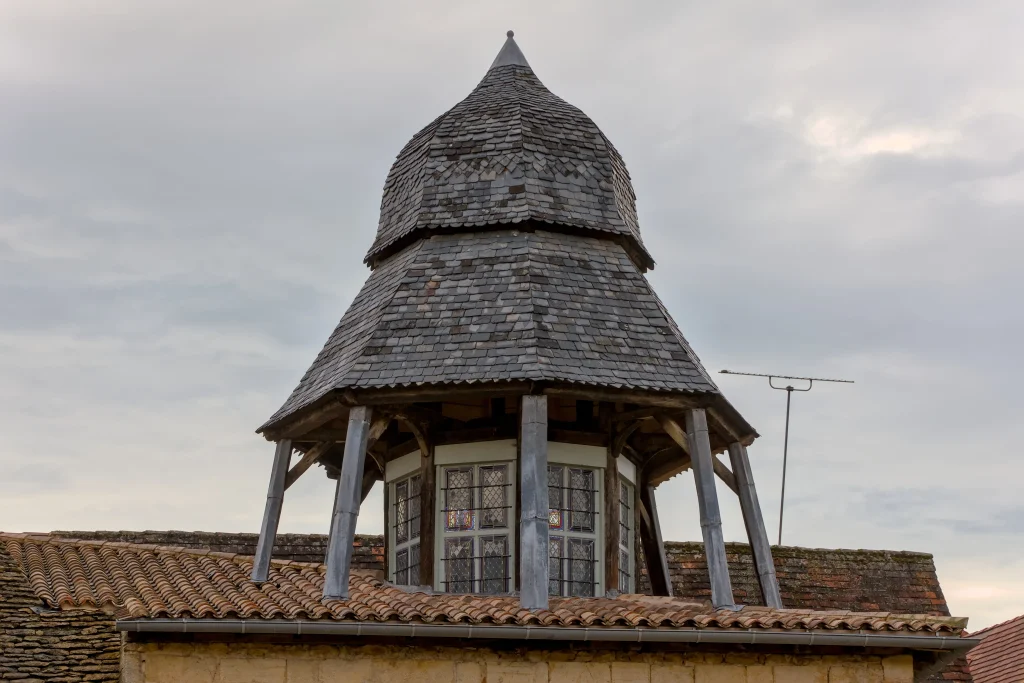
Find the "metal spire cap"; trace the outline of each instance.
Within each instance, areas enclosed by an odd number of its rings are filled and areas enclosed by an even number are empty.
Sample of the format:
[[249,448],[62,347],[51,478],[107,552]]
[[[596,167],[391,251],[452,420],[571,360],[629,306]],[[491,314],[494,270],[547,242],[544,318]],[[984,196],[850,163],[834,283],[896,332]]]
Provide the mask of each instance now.
[[514,32],[510,30],[506,32],[507,38],[502,48],[489,68],[489,70],[493,69],[497,67],[514,65],[530,68],[530,66],[521,50],[514,40]]

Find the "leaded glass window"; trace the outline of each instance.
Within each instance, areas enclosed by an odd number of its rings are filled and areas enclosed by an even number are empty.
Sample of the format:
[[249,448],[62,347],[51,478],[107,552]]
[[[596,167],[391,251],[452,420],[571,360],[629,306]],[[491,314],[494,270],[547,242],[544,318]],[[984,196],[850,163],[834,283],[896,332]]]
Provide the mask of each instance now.
[[619,564],[618,591],[622,593],[633,593],[634,579],[632,570],[635,517],[633,504],[634,498],[634,490],[632,485],[620,476],[619,481],[619,529],[618,542]]
[[419,555],[421,507],[420,503],[421,477],[418,473],[393,483],[391,494],[391,530],[394,552],[392,577],[394,584],[416,586],[420,584],[420,564]]
[[440,580],[441,589],[447,592],[497,594],[509,593],[512,589],[510,520],[512,515],[512,470],[509,462],[481,465],[441,466],[439,474],[440,523],[443,538],[441,543]]
[[549,594],[567,596],[592,596],[597,595],[599,551],[598,541],[599,527],[597,514],[599,470],[565,465],[548,465],[549,526]]

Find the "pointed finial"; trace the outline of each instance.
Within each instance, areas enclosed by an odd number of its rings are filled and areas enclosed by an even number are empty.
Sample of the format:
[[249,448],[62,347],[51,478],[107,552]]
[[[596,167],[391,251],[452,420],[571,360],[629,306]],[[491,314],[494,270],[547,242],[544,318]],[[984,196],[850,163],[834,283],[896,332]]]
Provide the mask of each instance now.
[[529,67],[527,60],[514,40],[514,32],[510,29],[506,34],[507,38],[505,43],[488,70],[496,68],[495,67],[512,65]]

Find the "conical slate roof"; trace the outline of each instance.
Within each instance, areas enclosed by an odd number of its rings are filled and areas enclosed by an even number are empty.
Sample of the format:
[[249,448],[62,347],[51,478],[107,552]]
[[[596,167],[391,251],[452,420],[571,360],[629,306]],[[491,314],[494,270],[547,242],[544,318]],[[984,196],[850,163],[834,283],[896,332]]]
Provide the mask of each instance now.
[[652,262],[641,242],[632,187],[622,158],[589,117],[544,89],[511,36],[487,74],[471,95],[417,134],[399,155],[386,181],[377,237],[366,259],[373,268],[366,283],[287,402],[260,430],[266,429],[307,408],[333,391],[524,380],[631,390],[717,395],[719,391],[642,273]]
[[428,231],[532,220],[621,236],[646,268],[654,263],[643,246],[636,215],[635,197],[623,159],[590,118],[549,91],[536,76],[509,32],[507,41],[481,83],[465,99],[417,133],[399,154],[385,183],[377,236],[365,259],[371,264]]

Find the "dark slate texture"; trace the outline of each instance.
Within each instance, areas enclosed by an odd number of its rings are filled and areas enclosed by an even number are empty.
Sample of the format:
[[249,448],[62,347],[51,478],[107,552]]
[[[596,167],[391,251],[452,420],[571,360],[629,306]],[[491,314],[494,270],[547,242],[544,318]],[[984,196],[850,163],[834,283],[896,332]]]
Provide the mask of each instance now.
[[654,264],[642,244],[631,181],[621,156],[589,117],[547,90],[529,66],[514,64],[493,67],[469,96],[418,133],[398,155],[385,184],[377,236],[366,258],[372,264],[396,243],[420,230],[515,223],[531,220],[621,235],[633,242],[648,264]]
[[690,393],[714,393],[718,390],[647,281],[617,241],[543,231],[496,230],[484,232],[437,235],[416,242],[384,262],[371,276],[290,398],[264,427],[271,425],[337,388],[375,388],[513,380],[545,380],[617,388]]

